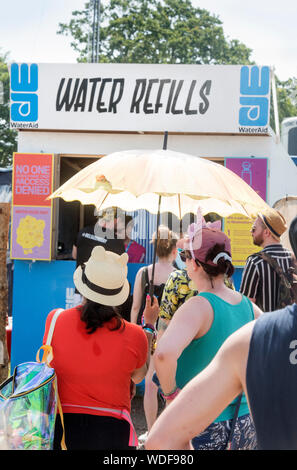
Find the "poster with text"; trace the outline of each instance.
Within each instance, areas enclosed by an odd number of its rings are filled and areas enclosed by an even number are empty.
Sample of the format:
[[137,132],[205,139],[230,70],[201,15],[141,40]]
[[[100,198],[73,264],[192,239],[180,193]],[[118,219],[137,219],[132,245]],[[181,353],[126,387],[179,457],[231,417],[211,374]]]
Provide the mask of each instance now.
[[[240,266],[244,266],[248,256],[255,252],[260,250],[260,248],[255,246],[250,231],[253,223],[254,222],[247,217],[235,214],[225,219],[224,230],[227,235],[231,240],[231,245],[233,265],[238,267]],[[267,183],[267,158],[225,158],[225,166],[243,179],[248,184],[266,201]]]
[[12,202],[11,254],[10,255],[12,259],[20,259],[51,260],[52,225],[52,201],[47,199],[53,190],[53,154],[45,154],[15,153],[13,161]]
[[46,206],[51,207],[51,200],[46,200],[48,196],[52,193],[53,181],[53,154],[38,154],[16,153],[14,155],[13,170],[13,205]]

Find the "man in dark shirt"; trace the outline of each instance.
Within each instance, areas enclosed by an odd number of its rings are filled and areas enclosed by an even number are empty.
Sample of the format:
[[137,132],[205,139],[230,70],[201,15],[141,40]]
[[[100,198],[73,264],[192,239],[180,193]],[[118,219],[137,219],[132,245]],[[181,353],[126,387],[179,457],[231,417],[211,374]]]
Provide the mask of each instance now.
[[117,236],[117,225],[118,219],[122,215],[118,215],[114,210],[111,214],[108,212],[103,214],[103,216],[99,218],[94,226],[88,226],[79,231],[75,244],[73,246],[72,255],[73,259],[76,259],[76,265],[78,266],[87,261],[90,257],[92,251],[95,246],[103,246],[105,250],[113,252],[120,255],[125,252],[124,239],[123,237],[119,238]]
[[[76,242],[73,246],[72,255],[73,259],[76,259],[76,266],[80,265],[88,260],[94,247],[99,245],[104,247],[106,251],[110,251],[120,255],[125,252],[125,229],[123,233],[123,227],[125,227],[125,214],[116,208],[111,208],[106,210],[98,220],[94,226],[89,226],[85,227],[78,233]],[[119,312],[125,320],[130,321],[130,314],[132,301],[131,286],[130,287],[130,292],[125,303],[118,307]],[[82,299],[76,288],[75,288],[74,304],[80,304]]]
[[[190,440],[209,426],[229,403],[243,391],[247,397],[257,434],[258,450],[297,450],[297,303],[277,311],[266,313],[238,330],[226,340],[213,360],[206,369],[195,377],[178,395],[156,421],[150,432],[145,446],[147,450],[170,449],[191,449]],[[291,223],[289,234],[291,246],[297,258],[297,216]]]
[[248,297],[265,312],[277,310],[277,296],[279,284],[279,277],[276,272],[267,261],[260,257],[260,252],[273,258],[284,272],[287,272],[292,265],[292,253],[288,250],[284,248],[280,242],[280,237],[286,230],[286,222],[282,215],[274,209],[271,209],[265,213],[259,214],[253,225],[251,231],[254,244],[263,248],[263,250],[248,257],[243,273],[239,291]]

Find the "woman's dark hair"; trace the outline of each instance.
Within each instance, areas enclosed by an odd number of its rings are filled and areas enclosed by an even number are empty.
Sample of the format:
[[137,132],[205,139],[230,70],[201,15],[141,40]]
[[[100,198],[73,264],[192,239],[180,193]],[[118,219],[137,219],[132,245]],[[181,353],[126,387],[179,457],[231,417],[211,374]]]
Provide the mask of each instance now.
[[214,266],[207,264],[207,261],[210,260],[212,261],[216,256],[218,254],[222,252],[228,254],[230,257],[231,255],[229,252],[225,250],[225,244],[216,244],[211,248],[209,249],[206,255],[205,259],[205,263],[199,262],[203,268],[206,273],[211,277],[215,277],[221,274],[225,274],[229,277],[233,276],[234,271],[234,267],[231,261],[227,260],[222,257],[217,261],[217,266]]
[[119,329],[122,327],[124,328],[125,326],[123,319],[118,311],[117,307],[113,307],[100,304],[92,301],[86,298],[86,303],[82,306],[81,315],[81,320],[86,323],[86,329],[88,334],[94,333],[97,329],[101,327],[107,322],[114,318],[115,318],[115,327],[109,329],[112,331]]

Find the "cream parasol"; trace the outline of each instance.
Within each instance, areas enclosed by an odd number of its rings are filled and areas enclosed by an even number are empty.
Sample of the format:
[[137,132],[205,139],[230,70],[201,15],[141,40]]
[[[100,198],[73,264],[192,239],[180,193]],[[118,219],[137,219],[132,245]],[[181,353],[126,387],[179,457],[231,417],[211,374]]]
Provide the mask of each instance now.
[[[180,219],[187,213],[196,213],[199,206],[202,215],[214,212],[225,218],[233,214],[239,214],[252,218],[269,207],[266,203],[249,185],[233,172],[222,165],[200,157],[164,149],[155,150],[137,149],[115,152],[101,158],[80,171],[66,182],[52,194],[50,198],[60,197],[67,201],[77,200],[84,204],[93,204],[100,210],[116,207],[128,212],[143,209],[157,215],[157,230],[160,222],[160,212],[170,212],[174,214]],[[153,285],[157,238],[155,245],[151,286]]]

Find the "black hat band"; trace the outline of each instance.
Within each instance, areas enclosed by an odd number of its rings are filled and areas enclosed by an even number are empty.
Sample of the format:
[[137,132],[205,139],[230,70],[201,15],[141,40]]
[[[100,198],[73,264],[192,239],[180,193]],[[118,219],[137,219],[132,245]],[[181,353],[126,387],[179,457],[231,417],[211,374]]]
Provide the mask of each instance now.
[[263,214],[263,219],[265,224],[272,233],[279,238],[280,236],[271,226],[264,215]]
[[103,295],[110,296],[116,295],[120,293],[124,286],[123,284],[120,288],[112,289],[107,289],[99,286],[93,283],[89,280],[85,274],[85,264],[81,264],[82,274],[82,282],[93,291],[95,292]]

